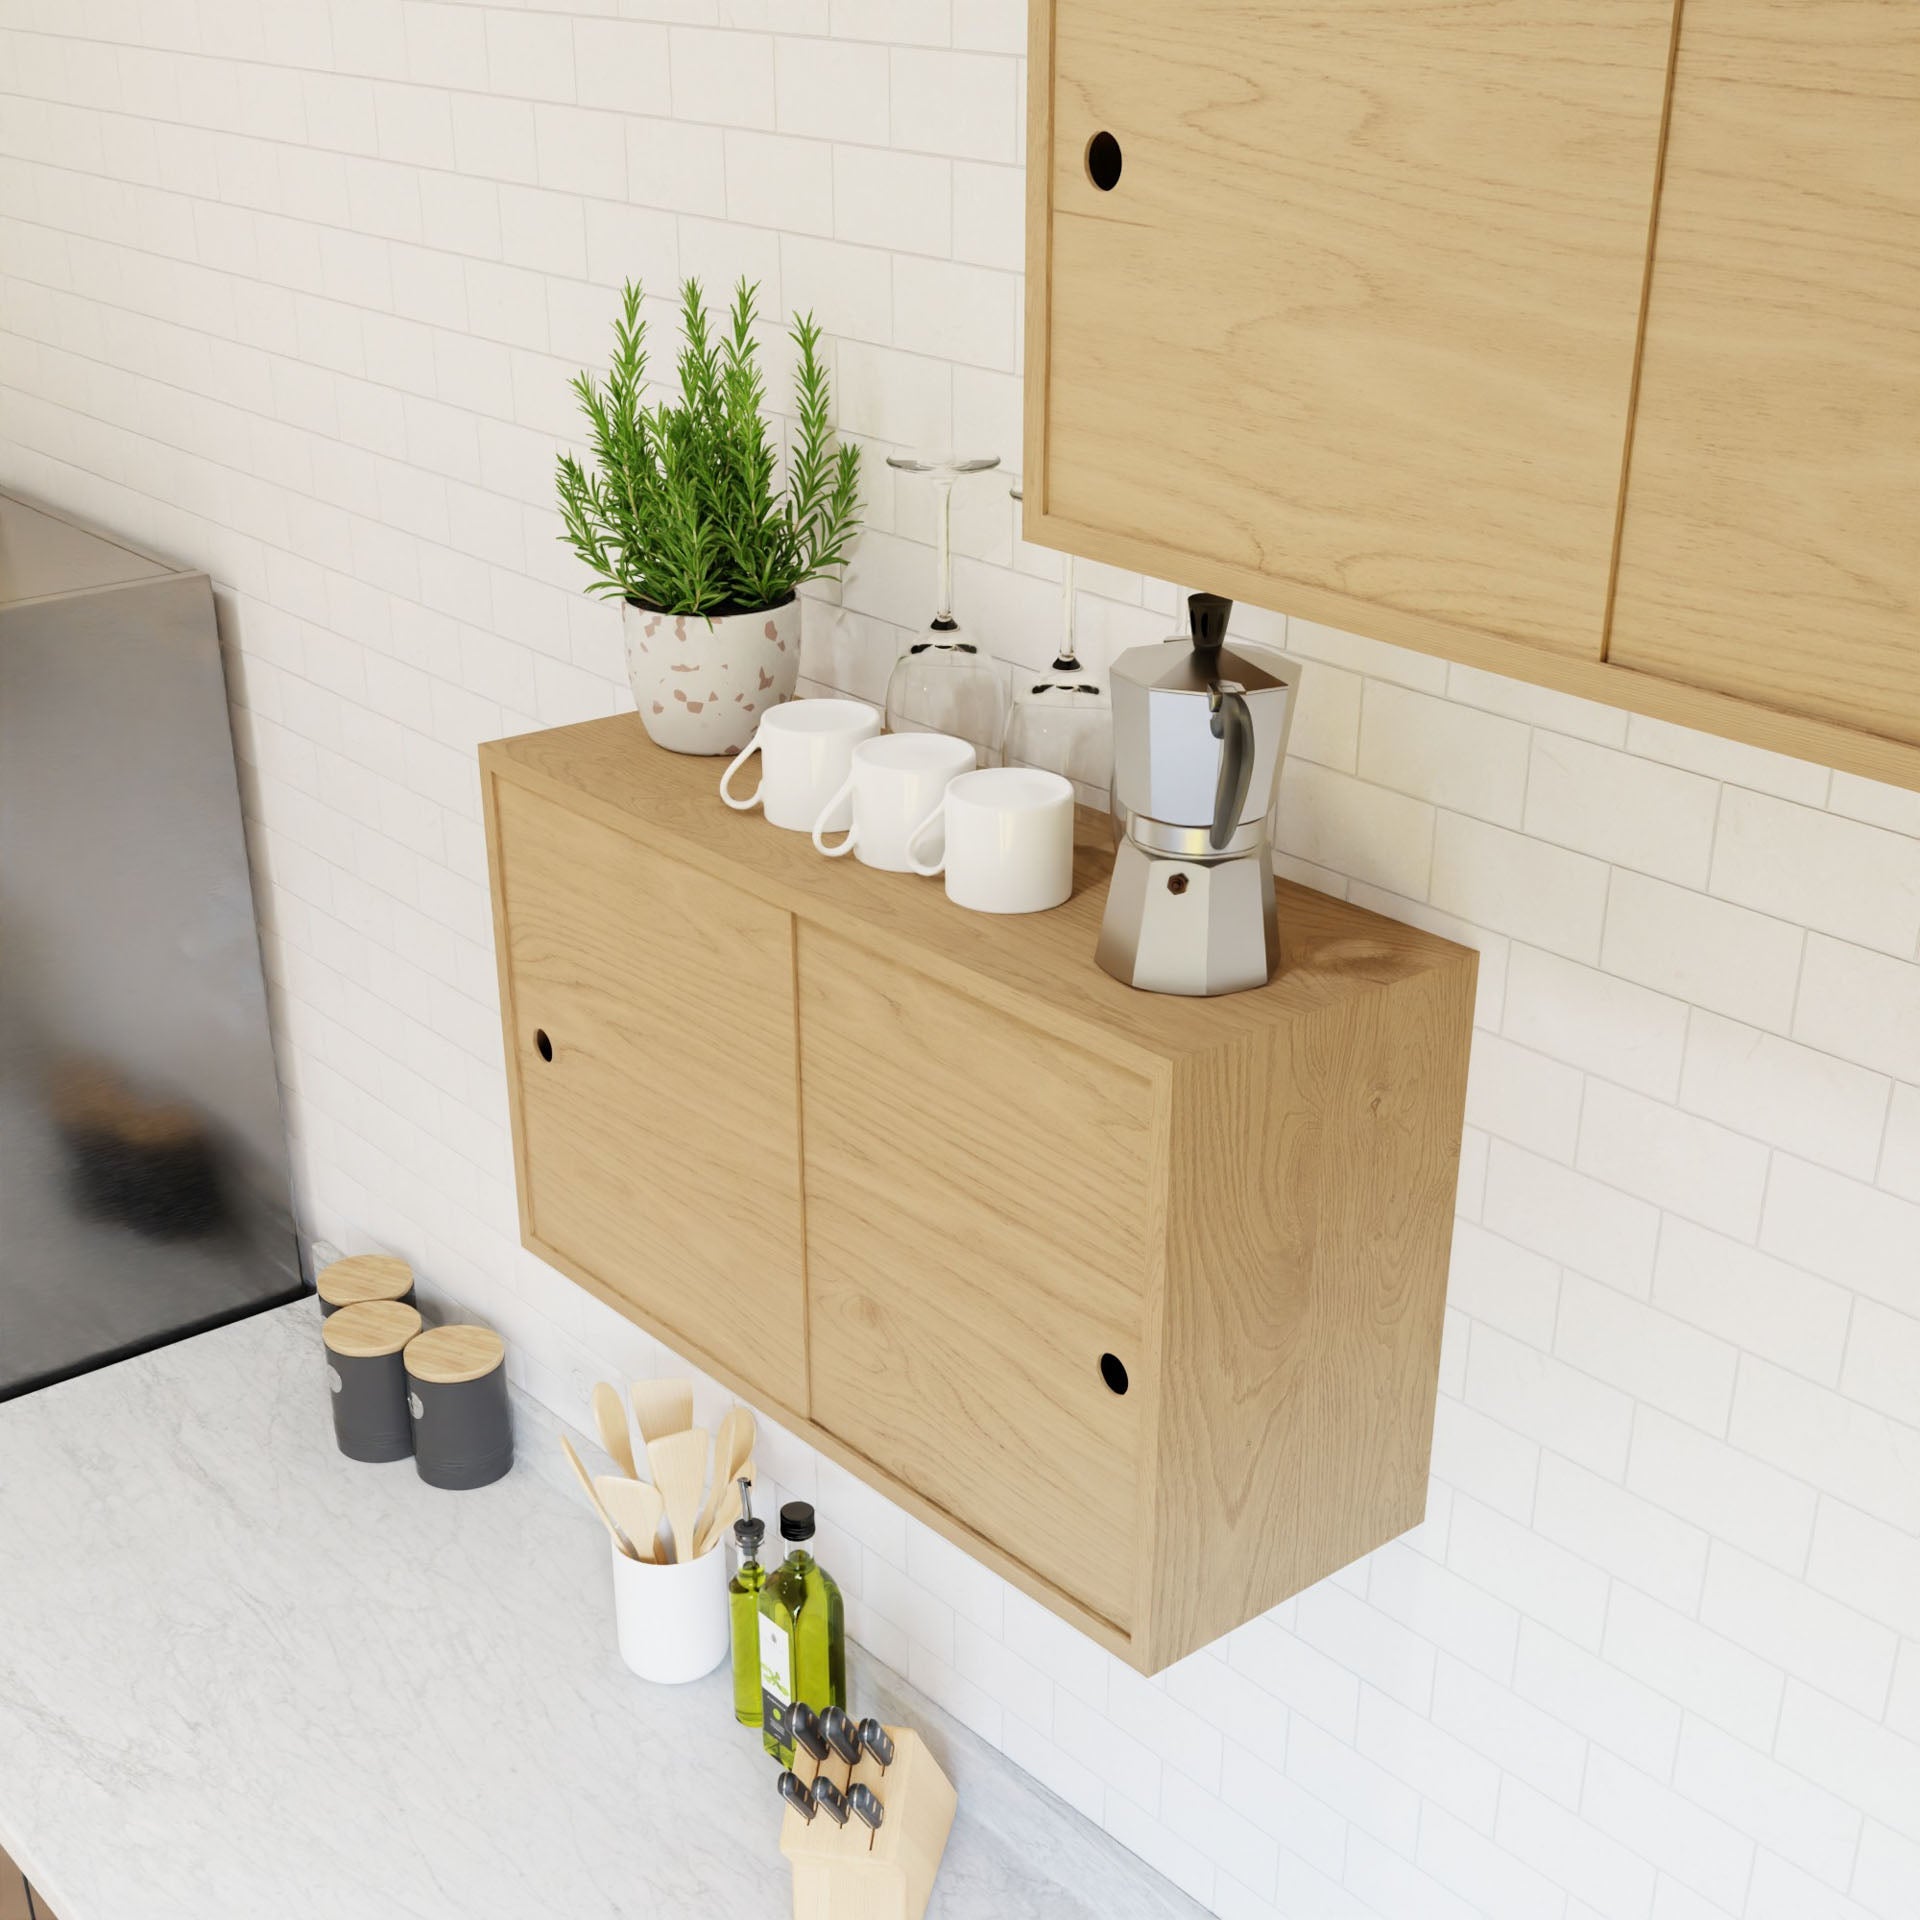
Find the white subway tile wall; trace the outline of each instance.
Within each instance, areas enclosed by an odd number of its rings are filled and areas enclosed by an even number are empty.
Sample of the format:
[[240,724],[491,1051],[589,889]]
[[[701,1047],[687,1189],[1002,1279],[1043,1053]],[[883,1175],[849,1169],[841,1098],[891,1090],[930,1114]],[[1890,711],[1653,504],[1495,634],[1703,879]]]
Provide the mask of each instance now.
[[[1238,631],[1306,663],[1280,828],[1289,873],[1479,946],[1483,971],[1429,1517],[1412,1535],[1147,1682],[786,1435],[768,1433],[760,1463],[780,1492],[816,1497],[856,1634],[1037,1777],[1227,1919],[1913,1920],[1920,1890],[1920,798],[1310,624],[1243,609]],[[1008,660],[1049,657],[1060,563],[1018,538],[1024,13],[1012,0],[623,0],[522,9],[406,0],[8,0],[0,9],[0,481],[210,572],[216,580],[303,1223],[339,1243],[407,1253],[436,1294],[499,1325],[521,1382],[578,1421],[591,1379],[669,1370],[672,1357],[518,1248],[474,749],[481,739],[626,708],[618,623],[556,537],[552,457],[577,436],[566,378],[603,357],[622,276],[644,276],[658,372],[670,364],[677,275],[757,279],[775,397],[789,391],[784,316],[811,306],[829,332],[841,427],[864,445],[870,527],[844,579],[807,599],[807,685],[877,698],[896,646],[930,612],[929,498],[880,464],[886,450],[953,445],[1006,460],[957,502],[959,613]],[[1171,586],[1092,566],[1080,573],[1082,642],[1094,664],[1173,625]]]

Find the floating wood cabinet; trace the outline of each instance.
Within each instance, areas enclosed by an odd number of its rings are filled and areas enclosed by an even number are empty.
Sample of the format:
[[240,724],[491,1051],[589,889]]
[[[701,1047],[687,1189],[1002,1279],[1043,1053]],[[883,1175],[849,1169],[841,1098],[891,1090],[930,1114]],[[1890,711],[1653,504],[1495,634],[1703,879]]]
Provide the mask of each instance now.
[[1323,0],[1032,0],[1030,22],[1025,525],[1032,540],[1872,776],[1920,787],[1920,6],[1876,0]]
[[1143,1671],[1157,1670],[1413,1525],[1423,1514],[1476,964],[1471,951],[1312,892],[1281,886],[1282,974],[1264,990],[1205,1002],[1131,992],[1092,961],[1109,860],[1105,820],[1082,817],[1074,899],[1054,913],[998,919],[951,908],[937,884],[820,859],[803,839],[718,804],[717,763],[659,752],[630,715],[488,745],[482,761],[523,1238],[527,1246]]

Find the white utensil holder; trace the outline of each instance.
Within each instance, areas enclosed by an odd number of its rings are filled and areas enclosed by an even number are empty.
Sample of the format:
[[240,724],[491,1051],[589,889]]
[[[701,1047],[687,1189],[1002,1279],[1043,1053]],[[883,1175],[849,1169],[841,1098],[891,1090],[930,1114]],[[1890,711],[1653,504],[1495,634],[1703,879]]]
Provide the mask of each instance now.
[[727,1557],[720,1544],[688,1563],[664,1565],[632,1560],[609,1539],[618,1648],[625,1665],[640,1678],[660,1684],[680,1684],[704,1677],[728,1657],[730,1644]]

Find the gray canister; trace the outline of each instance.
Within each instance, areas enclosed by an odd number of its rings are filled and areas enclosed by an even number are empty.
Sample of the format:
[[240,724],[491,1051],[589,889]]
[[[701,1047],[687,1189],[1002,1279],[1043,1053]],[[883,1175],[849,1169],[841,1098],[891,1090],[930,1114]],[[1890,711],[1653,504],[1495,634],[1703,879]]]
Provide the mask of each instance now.
[[421,1330],[421,1317],[415,1309],[395,1301],[374,1301],[345,1306],[324,1320],[322,1334],[327,1353],[336,1440],[343,1455],[359,1461],[382,1462],[404,1458],[414,1450],[403,1351]]
[[442,1489],[465,1490],[484,1486],[506,1475],[513,1462],[513,1440],[502,1341],[496,1333],[478,1326],[446,1326],[419,1335],[408,1344],[404,1355],[416,1467],[423,1482]]
[[320,1271],[315,1285],[324,1318],[347,1306],[372,1301],[399,1301],[410,1307],[417,1306],[414,1276],[410,1264],[400,1257],[382,1254],[353,1255],[333,1262]]

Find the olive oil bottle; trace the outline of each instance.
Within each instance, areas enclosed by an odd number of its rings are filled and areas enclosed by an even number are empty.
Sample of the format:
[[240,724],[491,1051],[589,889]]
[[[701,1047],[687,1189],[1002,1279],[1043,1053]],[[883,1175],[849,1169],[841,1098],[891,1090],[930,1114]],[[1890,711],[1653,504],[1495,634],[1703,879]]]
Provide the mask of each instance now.
[[785,1730],[785,1708],[798,1699],[818,1712],[847,1703],[843,1600],[837,1586],[807,1549],[815,1531],[814,1508],[806,1502],[789,1502],[781,1508],[780,1535],[793,1549],[767,1580],[759,1600],[759,1642],[764,1741],[768,1752],[790,1767],[794,1750]]
[[745,1726],[765,1726],[761,1679],[759,1635],[759,1604],[767,1576],[757,1557],[765,1536],[765,1523],[751,1514],[749,1482],[741,1481],[742,1516],[733,1529],[740,1556],[739,1567],[729,1584],[729,1599],[734,1707],[737,1720]]

